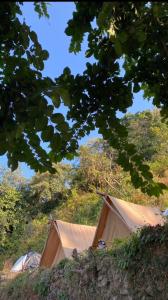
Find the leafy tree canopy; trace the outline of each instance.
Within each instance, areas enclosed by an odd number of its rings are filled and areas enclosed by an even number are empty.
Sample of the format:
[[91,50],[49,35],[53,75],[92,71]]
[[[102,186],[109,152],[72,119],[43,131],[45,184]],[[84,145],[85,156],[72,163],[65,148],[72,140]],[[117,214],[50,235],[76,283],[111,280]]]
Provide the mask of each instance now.
[[49,172],[39,173],[35,174],[35,175],[32,179],[29,185],[29,189],[27,195],[27,201],[28,201],[30,205],[29,206],[30,214],[34,215],[35,217],[40,211],[43,213],[48,213],[54,208],[58,206],[60,202],[64,202],[64,200],[66,200],[68,193],[68,189],[70,184],[71,178],[71,166],[67,164],[61,164],[59,163],[55,166],[54,166],[57,171],[55,174],[50,174]]
[[[158,184],[153,181],[153,177],[147,165],[143,164],[142,160],[142,156],[137,154],[137,150],[133,143],[129,143],[128,138],[128,133],[125,126],[121,122],[116,115],[118,111],[126,113],[128,108],[133,104],[133,94],[143,90],[145,99],[152,98],[153,104],[161,109],[161,114],[166,121],[168,116],[167,97],[167,73],[168,61],[167,38],[167,22],[168,4],[155,2],[94,2],[89,4],[86,2],[76,2],[76,10],[73,14],[73,18],[68,22],[68,26],[65,31],[68,36],[71,36],[70,52],[76,53],[80,51],[82,42],[85,34],[87,34],[88,44],[88,48],[85,54],[88,57],[94,57],[96,62],[86,64],[86,68],[82,75],[73,76],[68,68],[64,69],[63,75],[56,80],[59,84],[64,83],[69,91],[72,100],[68,114],[68,118],[73,120],[75,124],[73,126],[74,135],[79,138],[97,127],[99,131],[112,147],[118,149],[118,162],[125,170],[130,172],[132,180],[136,187],[141,187],[142,191],[146,192],[150,195],[158,195],[164,187],[163,183]],[[119,61],[122,57],[123,62],[124,74],[122,76]]]
[[[86,70],[81,74],[73,75],[68,67],[64,69],[63,74],[55,80],[43,76],[44,61],[48,58],[48,52],[42,48],[38,41],[36,33],[32,31],[25,21],[21,22],[17,15],[22,14],[21,9],[22,2],[9,2],[0,4],[1,27],[0,32],[1,39],[0,84],[1,93],[0,104],[1,108],[0,129],[0,137],[4,142],[0,146],[0,155],[7,153],[9,165],[16,170],[19,161],[24,161],[37,171],[43,171],[48,170],[53,173],[52,161],[58,162],[64,157],[72,159],[76,151],[79,139],[97,127],[105,140],[114,148],[118,150],[118,162],[125,170],[130,172],[132,180],[136,187],[141,187],[142,191],[152,195],[158,196],[166,186],[162,183],[155,183],[148,166],[144,164],[142,155],[138,154],[136,148],[133,143],[129,143],[127,130],[116,115],[118,111],[125,113],[133,103],[133,94],[143,89],[145,98],[152,98],[154,105],[161,109],[162,116],[167,121],[168,112],[167,107],[167,75],[168,56],[167,43],[167,22],[168,4],[156,2],[140,2],[136,3],[128,2],[75,2],[76,10],[65,31],[67,35],[71,36],[70,51],[76,53],[80,51],[84,35],[87,34],[88,42],[88,48],[86,52],[86,57],[94,57],[96,62],[86,64]],[[74,122],[71,129],[62,114],[56,113],[54,109],[60,106],[61,101],[68,106],[67,118]],[[34,7],[40,16],[47,15],[46,4],[37,2]],[[46,152],[41,145],[41,141],[49,143],[50,153]],[[122,57],[125,74],[121,75],[119,61]],[[47,100],[48,96],[53,101],[50,106]]]
[[[47,171],[54,172],[52,165],[52,161],[59,161],[68,154],[69,156],[74,150],[74,145],[71,139],[71,132],[68,124],[65,120],[62,114],[55,113],[54,109],[60,105],[61,100],[58,94],[55,92],[56,84],[51,78],[42,76],[45,61],[49,55],[47,51],[42,48],[38,40],[37,34],[24,21],[21,21],[22,12],[21,10],[22,2],[1,2],[0,7],[0,17],[1,21],[0,32],[0,129],[0,138],[3,142],[0,146],[0,155],[7,154],[8,164],[14,171],[18,166],[18,162],[25,162],[36,171]],[[42,1],[34,4],[36,12],[41,16],[43,15],[48,16],[46,6]],[[48,154],[41,145],[42,142],[48,142],[51,150]],[[52,100],[52,104],[48,104],[48,97]]]
[[20,202],[21,200],[21,193],[15,189],[15,188],[8,185],[0,184],[0,216],[1,222],[0,229],[0,243],[1,245],[0,250],[0,254],[2,249],[1,248],[4,244],[6,239],[7,239],[9,234],[12,233],[13,229],[18,225],[21,220],[21,214],[20,216],[21,210]]

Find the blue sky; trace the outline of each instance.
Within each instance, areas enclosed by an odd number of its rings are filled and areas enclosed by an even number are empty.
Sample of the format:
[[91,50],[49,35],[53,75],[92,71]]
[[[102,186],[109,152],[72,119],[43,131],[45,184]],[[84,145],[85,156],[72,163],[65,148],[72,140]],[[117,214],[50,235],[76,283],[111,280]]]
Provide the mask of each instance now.
[[[75,6],[73,2],[50,2],[48,10],[50,17],[49,19],[45,18],[39,19],[37,15],[34,11],[32,2],[24,2],[23,9],[23,14],[25,18],[27,23],[38,35],[39,41],[44,49],[48,50],[49,54],[49,58],[45,64],[45,68],[43,72],[44,75],[54,78],[60,75],[65,67],[67,66],[71,69],[73,74],[82,73],[85,68],[86,60],[84,55],[87,45],[86,39],[83,44],[82,51],[76,55],[68,52],[70,38],[65,35],[64,31],[67,25],[67,22],[72,16]],[[147,109],[151,109],[153,104],[143,99],[142,93],[135,94],[134,104],[128,111],[133,113]],[[30,178],[34,173],[29,167],[24,164],[21,164],[21,168],[24,176]],[[80,145],[86,143],[89,139],[97,137],[98,135],[97,131],[95,131],[80,141]],[[7,160],[5,156],[0,157],[0,165],[7,167]],[[65,107],[60,107],[59,112],[65,113]],[[87,59],[87,61],[92,61],[92,59]]]

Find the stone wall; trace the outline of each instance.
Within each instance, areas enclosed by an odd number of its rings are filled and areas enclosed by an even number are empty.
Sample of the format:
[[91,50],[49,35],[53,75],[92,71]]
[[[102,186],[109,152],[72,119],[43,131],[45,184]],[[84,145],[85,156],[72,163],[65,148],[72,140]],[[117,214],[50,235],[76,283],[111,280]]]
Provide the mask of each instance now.
[[124,300],[144,300],[149,299],[164,300],[168,299],[168,253],[166,248],[161,254],[155,249],[152,256],[147,259],[146,263],[142,262],[138,262],[139,270],[122,270],[117,267],[115,261],[107,252],[102,255],[91,255],[73,262],[74,263],[67,263],[63,268],[57,269],[58,268],[53,269],[47,300]]
[[87,300],[147,300],[151,299],[158,300],[168,300],[168,246],[167,243],[163,245],[149,245],[141,255],[137,254],[126,269],[119,264],[124,260],[118,251],[119,260],[112,252],[100,251],[94,252],[90,251],[81,257],[77,256],[74,260],[67,260],[63,261],[57,266],[51,269],[37,270],[31,273],[24,273],[0,292],[0,300]]

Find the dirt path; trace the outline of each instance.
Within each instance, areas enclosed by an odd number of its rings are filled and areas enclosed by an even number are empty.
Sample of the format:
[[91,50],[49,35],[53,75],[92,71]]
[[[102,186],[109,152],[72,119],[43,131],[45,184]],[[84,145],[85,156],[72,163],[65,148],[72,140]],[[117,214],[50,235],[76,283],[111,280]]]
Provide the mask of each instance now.
[[[21,273],[23,272],[19,272],[1,271],[0,274],[0,300],[1,300],[5,300],[4,299],[3,297],[3,299],[2,298],[3,296],[2,295],[6,285],[12,280],[17,277],[20,273]],[[34,294],[35,293],[31,290],[27,291],[28,293],[24,299],[25,300],[40,300],[38,296]],[[8,300],[10,299],[8,299],[5,296],[5,298],[6,299]]]
[[16,272],[5,271],[1,271],[0,274],[0,289],[1,289],[11,280],[17,277],[20,273]]

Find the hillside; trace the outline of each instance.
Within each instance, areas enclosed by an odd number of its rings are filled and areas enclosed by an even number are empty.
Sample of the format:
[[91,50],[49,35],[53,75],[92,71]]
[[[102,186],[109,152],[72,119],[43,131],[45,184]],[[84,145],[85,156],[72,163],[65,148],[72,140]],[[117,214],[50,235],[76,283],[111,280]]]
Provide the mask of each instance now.
[[144,228],[141,232],[133,236],[131,239],[123,241],[117,241],[113,247],[107,251],[103,250],[98,250],[94,252],[90,250],[86,253],[74,260],[64,260],[56,267],[52,269],[41,270],[37,272],[23,274],[7,285],[0,297],[1,300],[29,299],[44,300],[101,300],[101,299],[108,300],[114,299],[118,300],[123,299],[127,300],[134,299],[158,299],[163,300],[168,299],[168,287],[167,283],[168,277],[168,257],[167,253],[168,247],[168,225],[165,226],[149,227]]

